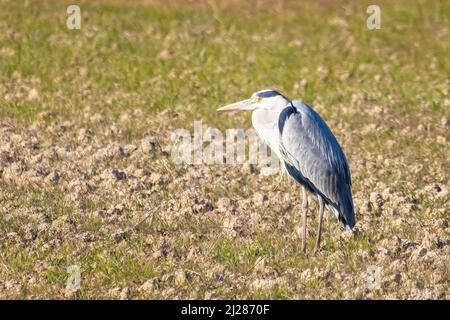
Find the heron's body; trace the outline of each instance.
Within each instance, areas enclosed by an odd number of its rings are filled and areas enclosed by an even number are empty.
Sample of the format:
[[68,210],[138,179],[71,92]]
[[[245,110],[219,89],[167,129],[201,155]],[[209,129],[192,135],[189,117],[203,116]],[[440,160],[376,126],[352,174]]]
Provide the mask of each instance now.
[[[351,177],[349,167],[345,156],[335,137],[325,122],[312,108],[300,101],[291,101],[275,90],[265,90],[254,93],[250,99],[224,107],[218,110],[253,110],[252,117],[252,123],[259,135],[279,158],[288,174],[306,190],[318,196],[320,206],[319,227],[316,250],[320,244],[320,237],[324,205],[326,205],[347,228],[352,229],[355,223],[354,212],[351,189]],[[306,218],[307,202],[306,196],[304,192],[304,240],[306,239]],[[305,242],[302,247],[305,249]]]
[[282,107],[278,107],[270,110],[260,109],[254,110],[252,114],[252,123],[259,135],[279,157],[285,169],[292,178],[312,193],[322,196],[325,202],[343,224],[351,228],[355,224],[351,191],[351,179],[347,161],[344,154],[332,132],[322,118],[306,104],[300,101],[294,101]]

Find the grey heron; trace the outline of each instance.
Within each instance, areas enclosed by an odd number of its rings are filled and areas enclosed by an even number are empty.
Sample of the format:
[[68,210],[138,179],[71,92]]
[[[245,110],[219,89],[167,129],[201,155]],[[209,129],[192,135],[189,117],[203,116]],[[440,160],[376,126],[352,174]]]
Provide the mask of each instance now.
[[250,98],[219,108],[218,111],[244,110],[252,110],[252,123],[260,137],[280,159],[284,169],[302,188],[303,193],[302,234],[302,251],[306,254],[306,233],[308,202],[307,191],[317,196],[319,204],[318,225],[315,246],[313,254],[316,254],[320,247],[324,210],[326,206],[348,230],[355,226],[355,219],[351,188],[351,176],[347,160],[337,140],[324,120],[310,107],[302,101],[292,101],[275,90],[263,90],[254,93]]

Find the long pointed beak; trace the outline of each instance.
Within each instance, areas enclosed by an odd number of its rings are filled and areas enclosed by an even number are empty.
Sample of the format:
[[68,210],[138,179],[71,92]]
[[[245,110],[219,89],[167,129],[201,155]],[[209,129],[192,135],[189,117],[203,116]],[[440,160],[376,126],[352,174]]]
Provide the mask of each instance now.
[[255,109],[256,105],[252,103],[251,99],[248,99],[244,100],[231,104],[218,108],[217,111],[223,111],[242,110],[251,110]]

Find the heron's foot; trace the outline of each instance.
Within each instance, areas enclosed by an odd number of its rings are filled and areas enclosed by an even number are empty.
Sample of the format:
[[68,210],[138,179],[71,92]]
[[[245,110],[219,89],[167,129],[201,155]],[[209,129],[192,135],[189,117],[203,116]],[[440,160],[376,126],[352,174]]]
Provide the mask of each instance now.
[[307,249],[306,244],[302,244],[301,250],[301,254],[306,257],[307,255]]
[[320,248],[319,247],[315,247],[312,253],[312,256],[315,257],[317,256],[320,250]]
[[279,191],[283,190],[283,182],[282,178],[278,180],[274,186],[274,190],[273,188],[274,191]]

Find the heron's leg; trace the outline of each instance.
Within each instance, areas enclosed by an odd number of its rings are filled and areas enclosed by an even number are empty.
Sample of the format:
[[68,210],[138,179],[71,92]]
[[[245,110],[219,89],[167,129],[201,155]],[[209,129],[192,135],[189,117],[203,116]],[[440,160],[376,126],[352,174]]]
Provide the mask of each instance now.
[[305,255],[306,251],[306,236],[307,228],[306,230],[307,222],[308,200],[307,195],[307,191],[305,187],[302,187],[303,193],[302,191],[303,196],[302,211],[302,221],[303,225],[302,240],[302,251]]
[[319,195],[318,197],[319,205],[318,228],[316,242],[313,254],[314,255],[318,252],[320,248],[321,234],[322,230],[322,226],[324,211],[324,202],[323,198]]
[[284,165],[282,165],[278,178],[277,185],[276,183],[275,190],[276,190],[282,185],[285,175],[287,174]]
[[278,177],[278,178],[277,182],[275,186],[275,190],[278,190],[281,186],[283,182],[283,178],[284,172],[281,172]]

